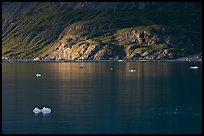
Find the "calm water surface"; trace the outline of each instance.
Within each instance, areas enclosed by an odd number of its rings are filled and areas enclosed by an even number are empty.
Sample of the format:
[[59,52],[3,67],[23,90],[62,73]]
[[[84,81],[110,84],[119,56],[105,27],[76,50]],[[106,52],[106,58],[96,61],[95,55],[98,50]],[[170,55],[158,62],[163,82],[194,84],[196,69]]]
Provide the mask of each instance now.
[[[83,62],[84,68],[80,69],[81,62],[66,62],[62,63],[48,62],[2,62],[2,129],[3,133],[124,133],[202,133],[202,63],[188,62],[95,62]],[[41,113],[35,115],[32,111],[35,107],[42,108],[43,106],[52,108],[52,113],[45,115]],[[200,67],[196,70],[188,68],[195,65]],[[35,77],[36,73],[41,73],[43,77]],[[136,69],[136,72],[129,72],[129,69]]]

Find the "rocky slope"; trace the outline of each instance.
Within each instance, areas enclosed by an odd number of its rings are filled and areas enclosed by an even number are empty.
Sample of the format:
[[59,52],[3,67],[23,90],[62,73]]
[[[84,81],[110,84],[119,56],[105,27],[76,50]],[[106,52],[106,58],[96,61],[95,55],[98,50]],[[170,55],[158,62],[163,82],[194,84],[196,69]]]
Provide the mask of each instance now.
[[149,60],[174,59],[201,52],[202,46],[202,12],[201,3],[148,3],[136,2],[132,3],[114,2],[109,3],[107,2],[75,2],[65,3],[61,2],[49,3],[21,3],[3,3],[2,14],[2,59],[22,59],[63,60],[92,59],[94,60],[103,59],[132,59],[136,60],[145,59]]

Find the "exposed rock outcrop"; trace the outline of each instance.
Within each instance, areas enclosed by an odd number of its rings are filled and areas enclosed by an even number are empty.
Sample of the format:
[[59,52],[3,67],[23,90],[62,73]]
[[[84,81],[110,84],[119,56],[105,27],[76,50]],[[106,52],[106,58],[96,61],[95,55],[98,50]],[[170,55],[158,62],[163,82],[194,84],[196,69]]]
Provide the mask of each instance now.
[[[99,25],[79,25],[73,26],[66,28],[60,36],[59,41],[55,44],[55,48],[51,53],[47,53],[47,57],[43,56],[43,59],[69,60],[77,60],[90,59],[94,60],[107,59],[135,59],[133,60],[141,59],[152,60],[169,59],[173,59],[184,56],[184,54],[172,49],[168,48],[178,44],[171,35],[172,33],[167,28],[155,25],[151,26],[143,27],[130,28],[121,30],[116,32],[115,27],[107,24],[102,25],[98,24]],[[110,32],[109,34],[111,38],[108,42],[97,41],[97,36],[95,40],[84,33],[79,34],[75,32],[78,31],[87,30],[87,33],[100,28],[101,32],[107,31],[104,33]],[[103,37],[103,34],[99,35]],[[185,42],[184,40],[180,42]],[[125,44],[127,46],[122,46]]]

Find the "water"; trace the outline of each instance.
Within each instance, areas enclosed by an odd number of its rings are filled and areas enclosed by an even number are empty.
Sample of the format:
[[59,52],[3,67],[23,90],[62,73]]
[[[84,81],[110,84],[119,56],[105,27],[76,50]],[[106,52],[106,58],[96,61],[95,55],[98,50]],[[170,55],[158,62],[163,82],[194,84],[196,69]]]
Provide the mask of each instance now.
[[[82,62],[65,62],[61,63],[53,62],[2,62],[2,129],[3,133],[59,133],[89,133],[109,133],[124,134],[133,133],[137,134],[142,133],[182,133],[186,134],[193,133],[202,133],[202,63],[188,62],[83,62],[84,69],[80,68]],[[43,115],[42,113],[35,115],[32,111],[35,106],[41,109],[44,107],[50,107],[52,110],[51,114]],[[188,68],[195,65],[199,66],[198,70]],[[36,73],[40,73],[42,77],[36,77]],[[129,72],[129,69],[135,69],[135,72]]]

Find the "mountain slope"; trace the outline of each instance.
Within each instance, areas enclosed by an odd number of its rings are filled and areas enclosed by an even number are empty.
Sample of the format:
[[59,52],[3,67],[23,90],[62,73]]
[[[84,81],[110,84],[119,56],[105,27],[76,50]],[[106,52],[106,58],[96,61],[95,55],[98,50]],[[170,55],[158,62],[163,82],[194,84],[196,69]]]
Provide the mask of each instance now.
[[201,3],[143,3],[137,2],[133,3],[111,2],[113,3],[103,2],[77,2],[65,3],[59,2],[49,3],[26,3],[20,2],[22,3],[3,3],[2,7],[2,58],[25,59],[33,59],[37,57],[41,59],[63,59],[67,60],[78,59],[173,59],[196,53],[200,53],[202,48],[202,30],[202,12]]

